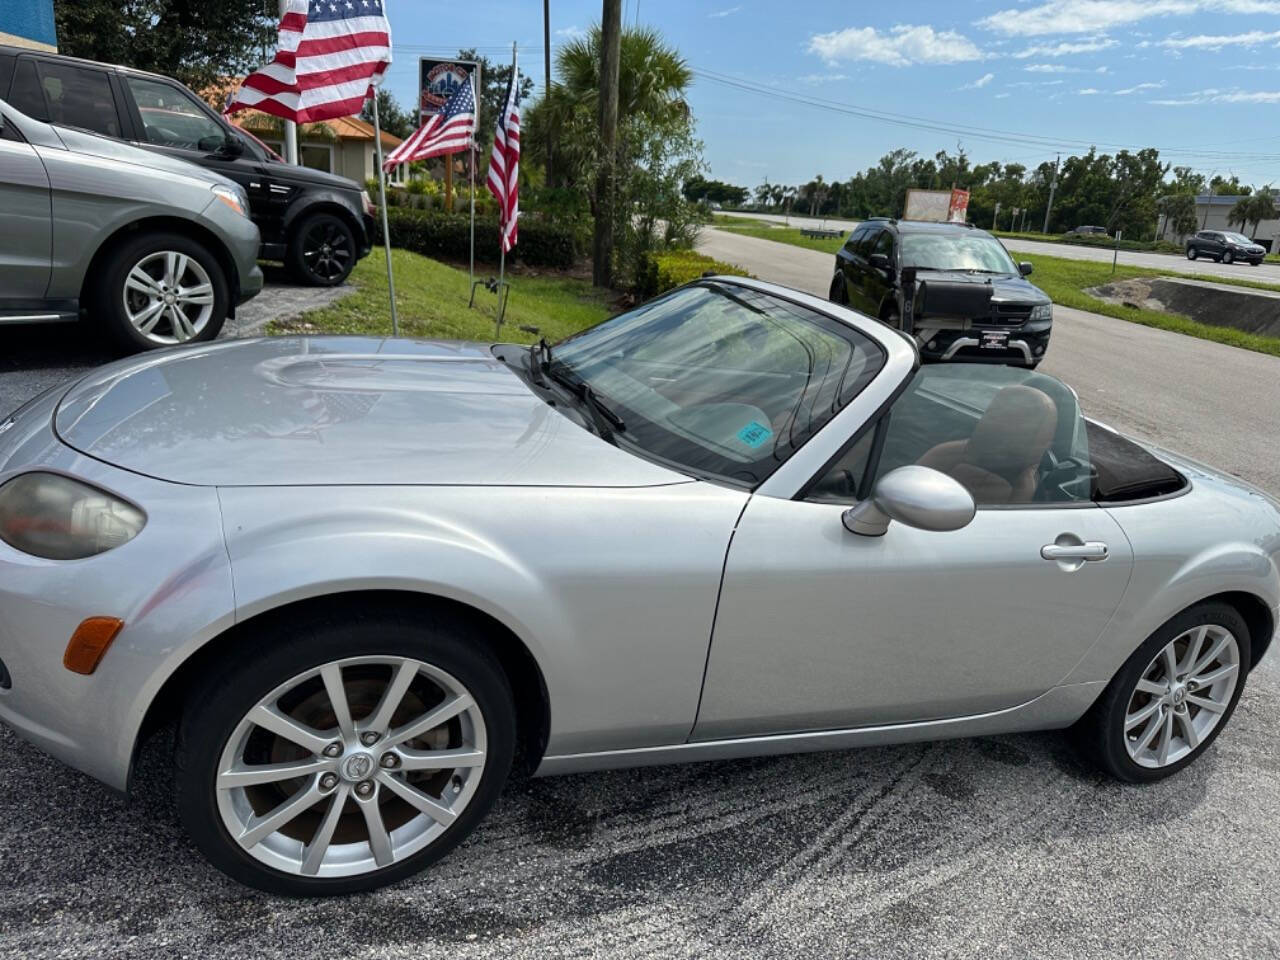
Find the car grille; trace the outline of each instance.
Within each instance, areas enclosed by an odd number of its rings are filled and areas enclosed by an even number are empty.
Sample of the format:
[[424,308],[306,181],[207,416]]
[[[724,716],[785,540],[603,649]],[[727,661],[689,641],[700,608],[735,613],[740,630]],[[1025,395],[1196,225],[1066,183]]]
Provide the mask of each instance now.
[[1027,304],[997,303],[993,302],[991,306],[991,312],[989,317],[978,321],[1003,326],[1017,326],[1023,324],[1030,318],[1032,306]]

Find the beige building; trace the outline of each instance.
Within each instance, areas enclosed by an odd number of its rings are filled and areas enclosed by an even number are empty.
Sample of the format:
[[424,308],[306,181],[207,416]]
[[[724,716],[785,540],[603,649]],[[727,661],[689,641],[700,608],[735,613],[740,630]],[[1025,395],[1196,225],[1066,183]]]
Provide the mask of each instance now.
[[[315,124],[304,124],[298,131],[299,163],[304,166],[346,177],[361,183],[376,176],[377,166],[373,126],[356,117],[343,117]],[[264,114],[252,111],[244,111],[229,118],[235,124],[251,133],[280,155],[284,153],[281,121]],[[384,154],[400,144],[402,139],[383,131],[381,135]],[[400,182],[404,170],[393,171],[391,182]]]
[[[1280,250],[1280,220],[1263,220],[1254,232],[1252,223],[1243,227],[1237,222],[1228,224],[1228,215],[1240,197],[1202,195],[1196,197],[1197,229],[1238,232],[1252,238],[1273,252]],[[1165,217],[1161,214],[1157,227],[1157,236],[1178,243],[1183,242],[1187,237],[1173,234],[1172,224],[1166,230]]]

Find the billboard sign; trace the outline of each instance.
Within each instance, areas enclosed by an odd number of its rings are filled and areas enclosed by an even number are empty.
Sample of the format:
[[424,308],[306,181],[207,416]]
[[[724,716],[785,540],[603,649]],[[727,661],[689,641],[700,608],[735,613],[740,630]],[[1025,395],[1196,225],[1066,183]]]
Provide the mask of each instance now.
[[938,222],[966,222],[970,193],[965,190],[924,190],[912,188],[908,190],[903,218],[907,220]]
[[451,96],[474,74],[477,102],[481,96],[481,84],[480,65],[474,61],[442,60],[420,57],[419,125],[423,124],[432,116],[441,112]]
[[970,194],[968,190],[953,189],[950,193],[950,201],[947,220],[950,222],[959,223],[967,222],[967,209],[969,204]]

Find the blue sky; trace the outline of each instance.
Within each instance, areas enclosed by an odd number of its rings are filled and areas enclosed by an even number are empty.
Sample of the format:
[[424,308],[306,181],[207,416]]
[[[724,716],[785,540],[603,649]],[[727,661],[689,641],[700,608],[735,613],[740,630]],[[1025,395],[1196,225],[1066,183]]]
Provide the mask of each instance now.
[[[894,4],[830,0],[624,0],[624,18],[658,28],[698,73],[689,95],[713,176],[745,185],[804,182],[821,172],[827,179],[844,179],[900,145],[927,155],[962,144],[976,163],[993,159],[1034,165],[1060,152],[1083,152],[1091,142],[1106,150],[1159,146],[1166,160],[1260,184],[1280,182],[1280,0],[904,0]],[[404,104],[416,100],[418,56],[455,53],[460,46],[474,46],[493,59],[507,58],[511,41],[520,43],[522,70],[543,84],[542,4],[536,0],[448,3],[431,0],[390,0],[396,58],[387,85]],[[599,20],[600,0],[551,0],[553,47]],[[922,127],[869,119],[868,112],[884,114]],[[817,99],[836,103],[839,110],[811,105]]]

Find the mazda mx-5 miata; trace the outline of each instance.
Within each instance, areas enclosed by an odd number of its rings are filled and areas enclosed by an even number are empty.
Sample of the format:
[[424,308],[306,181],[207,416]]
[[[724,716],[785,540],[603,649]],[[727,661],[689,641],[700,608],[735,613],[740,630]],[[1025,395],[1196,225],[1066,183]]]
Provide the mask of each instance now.
[[920,363],[914,343],[878,322],[819,299],[748,279],[707,278],[548,348],[349,338],[282,338],[200,345],[115,363],[33,401],[0,426],[0,720],[55,756],[123,791],[148,732],[174,728],[177,810],[196,845],[224,872],[262,889],[299,895],[365,890],[413,874],[460,842],[493,804],[514,765],[544,774],[1067,727],[1102,768],[1125,781],[1154,781],[1190,764],[1222,731],[1275,631],[1280,595],[1280,507],[1266,495],[1190,461],[1147,448],[1085,418],[1071,389],[1035,370]]

